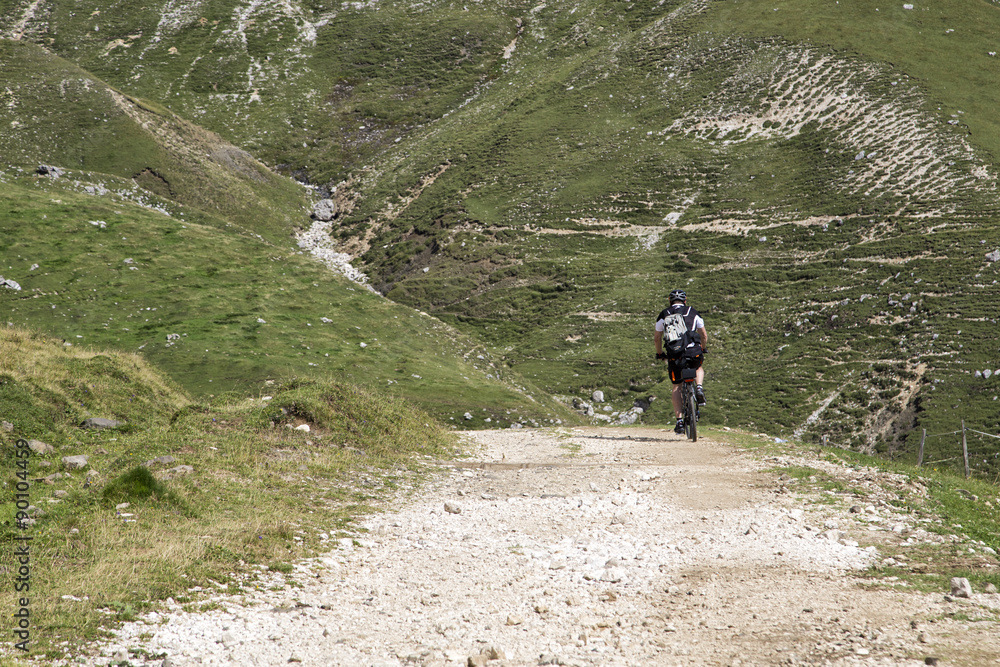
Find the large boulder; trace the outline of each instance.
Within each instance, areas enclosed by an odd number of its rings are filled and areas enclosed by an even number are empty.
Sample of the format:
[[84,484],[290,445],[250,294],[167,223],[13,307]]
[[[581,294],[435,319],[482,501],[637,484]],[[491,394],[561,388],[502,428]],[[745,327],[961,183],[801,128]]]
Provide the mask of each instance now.
[[58,178],[63,175],[64,171],[61,168],[49,165],[39,165],[36,170],[37,174],[54,178]]
[[639,419],[641,415],[645,412],[642,407],[634,407],[626,412],[622,413],[619,417],[618,421],[620,424],[627,425],[635,424]]
[[967,578],[954,577],[950,579],[951,593],[954,597],[966,598],[971,598],[973,593],[970,582]]
[[315,204],[313,208],[313,214],[316,219],[326,223],[331,220],[337,215],[337,207],[335,202],[331,199],[323,199]]

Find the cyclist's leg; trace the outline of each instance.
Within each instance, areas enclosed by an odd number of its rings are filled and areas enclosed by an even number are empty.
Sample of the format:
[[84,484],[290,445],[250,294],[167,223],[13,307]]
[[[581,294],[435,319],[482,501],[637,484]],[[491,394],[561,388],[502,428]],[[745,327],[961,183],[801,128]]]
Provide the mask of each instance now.
[[677,420],[674,429],[675,434],[684,434],[684,393],[681,383],[673,384],[672,395],[672,403]]
[[668,360],[667,363],[669,376],[673,385],[672,390],[672,404],[676,418],[681,419],[683,414],[682,409],[682,400],[680,384],[681,380],[681,371],[677,364],[674,360]]
[[704,377],[703,373],[698,373],[697,382],[694,392],[695,397],[699,406],[703,406],[707,405],[707,401],[702,383]]

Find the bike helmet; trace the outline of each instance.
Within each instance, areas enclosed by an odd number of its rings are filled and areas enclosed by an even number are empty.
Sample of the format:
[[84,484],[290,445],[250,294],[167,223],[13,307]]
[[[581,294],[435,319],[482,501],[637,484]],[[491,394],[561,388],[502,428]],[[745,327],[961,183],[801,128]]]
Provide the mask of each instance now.
[[687,297],[685,291],[680,289],[676,289],[671,291],[669,296],[669,300],[671,304],[677,301],[686,302]]

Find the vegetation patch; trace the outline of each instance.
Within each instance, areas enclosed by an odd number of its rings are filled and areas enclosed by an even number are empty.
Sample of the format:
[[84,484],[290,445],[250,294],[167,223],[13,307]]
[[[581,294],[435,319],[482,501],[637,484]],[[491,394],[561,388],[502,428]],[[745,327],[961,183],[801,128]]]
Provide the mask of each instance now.
[[101,491],[101,495],[105,502],[112,505],[162,501],[172,504],[178,504],[178,497],[170,491],[164,483],[156,479],[145,466],[137,466],[111,480]]
[[[867,584],[880,587],[905,585],[917,591],[950,593],[950,580],[955,577],[968,578],[975,592],[983,592],[989,585],[1000,586],[997,555],[1000,551],[1000,486],[985,480],[967,479],[948,470],[934,470],[841,449],[828,448],[812,451],[837,467],[820,469],[804,463],[780,466],[771,470],[788,489],[823,490],[822,502],[834,502],[862,525],[879,529],[860,533],[865,543],[878,549],[882,561],[858,576]],[[785,454],[795,457],[805,445],[801,443],[776,443],[770,439],[764,446],[769,456]],[[728,434],[721,436],[745,447],[760,448],[760,439],[738,433],[735,438]],[[882,509],[869,517],[868,506]],[[885,511],[891,511],[891,518],[885,519]]]
[[[17,423],[13,431],[0,430],[0,458],[5,462],[7,497],[0,511],[0,543],[12,551],[17,528],[13,498],[15,440],[33,433],[56,451],[33,454],[29,461],[32,555],[32,601],[33,655],[57,656],[64,641],[73,644],[100,636],[114,623],[133,620],[168,596],[197,610],[212,607],[197,591],[239,590],[275,584],[261,577],[268,571],[286,573],[294,561],[337,547],[337,539],[352,534],[355,520],[380,505],[389,493],[406,493],[436,461],[451,455],[456,440],[429,415],[394,397],[327,379],[264,385],[258,398],[231,393],[196,404],[136,355],[81,350],[19,329],[0,329],[4,373],[17,376],[27,408],[11,413]],[[89,409],[133,419],[136,429],[81,430],[76,409],[66,410],[65,394],[53,389],[67,376],[93,396]],[[14,570],[0,574],[0,604],[15,607]],[[147,406],[145,419],[133,412],[133,397],[159,396]],[[84,469],[59,465],[63,456],[86,456]],[[128,373],[129,382],[105,378],[112,373]]]

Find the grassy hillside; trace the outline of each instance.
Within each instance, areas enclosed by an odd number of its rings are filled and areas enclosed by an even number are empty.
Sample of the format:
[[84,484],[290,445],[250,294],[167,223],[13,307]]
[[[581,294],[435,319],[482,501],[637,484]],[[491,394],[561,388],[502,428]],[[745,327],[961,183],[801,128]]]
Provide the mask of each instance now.
[[68,440],[80,435],[79,426],[89,417],[104,417],[128,424],[123,430],[131,433],[166,425],[173,414],[191,402],[176,385],[153,371],[138,356],[68,347],[39,333],[5,326],[0,332],[0,413],[13,430],[4,432],[5,443],[12,438]]
[[990,154],[992,163],[1000,157],[1000,125],[994,111],[998,93],[992,84],[997,67],[994,29],[1000,8],[994,1],[912,3],[912,9],[906,9],[905,2],[883,7],[858,0],[847,0],[833,4],[820,1],[807,0],[803,2],[778,1],[769,7],[753,2],[719,2],[708,24],[713,29],[731,30],[734,25],[746,34],[765,37],[777,35],[792,41],[811,43],[862,56],[868,60],[889,63],[920,82],[942,113],[961,120],[976,146]]
[[306,192],[294,183],[276,176],[249,154],[210,132],[169,112],[159,104],[127,96],[73,64],[37,46],[20,41],[0,40],[0,58],[6,90],[0,112],[0,124],[11,129],[0,136],[0,168],[31,173],[40,164],[75,170],[84,187],[96,192],[109,191],[148,206],[188,205],[211,215],[213,220],[239,230],[283,243],[288,239],[292,225],[308,217]]
[[[72,185],[61,190],[36,178],[9,179],[0,195],[0,272],[18,282],[22,289],[0,291],[6,323],[43,330],[73,346],[102,346],[140,353],[197,396],[249,390],[266,379],[338,375],[350,382],[372,386],[409,398],[444,420],[468,423],[461,416],[471,410],[476,426],[488,418],[502,425],[521,418],[546,419],[565,416],[565,412],[542,394],[531,400],[506,370],[496,368],[476,342],[432,318],[391,302],[328,271],[308,257],[248,235],[230,233],[216,220],[185,207],[186,216],[171,216],[123,201],[77,193]],[[73,172],[55,183],[72,182]]]
[[[443,419],[475,424],[566,418],[566,410],[493,364],[473,340],[412,309],[397,307],[334,275],[299,252],[292,234],[310,224],[307,192],[300,184],[272,172],[244,151],[154,103],[130,97],[69,62],[29,42],[1,40],[0,55],[7,87],[0,123],[13,129],[0,135],[4,189],[0,196],[0,271],[23,287],[22,291],[3,290],[4,321],[41,329],[75,344],[105,344],[145,354],[191,392],[206,394],[250,387],[267,378],[339,374],[352,381],[383,387],[417,401]],[[59,177],[35,175],[38,164],[52,165],[65,172]]]
[[[755,428],[913,456],[919,432],[951,432],[962,418],[988,432],[1000,430],[1000,378],[975,378],[975,371],[1000,369],[996,330],[997,265],[986,256],[1000,247],[996,201],[997,89],[990,82],[1000,8],[976,0],[881,8],[860,0],[757,3],[739,0],[527,3],[384,2],[346,5],[319,1],[264,5],[235,1],[185,4],[162,2],[112,12],[94,2],[35,6],[22,0],[0,3],[0,31],[54,52],[135,99],[152,99],[337,201],[340,211],[329,232],[331,245],[352,256],[379,290],[397,303],[425,310],[484,342],[513,372],[566,399],[603,388],[617,408],[650,394],[666,396],[663,369],[652,363],[651,324],[670,288],[684,286],[710,325],[708,422]],[[662,399],[649,419],[668,419]]]
[[[94,638],[116,622],[130,620],[168,596],[194,609],[203,604],[193,591],[222,587],[232,592],[264,586],[267,577],[290,571],[292,561],[330,548],[350,523],[387,492],[411,485],[426,462],[446,455],[454,445],[452,437],[426,414],[399,400],[337,381],[298,381],[263,385],[257,398],[222,397],[195,403],[137,355],[64,346],[61,341],[18,328],[0,328],[0,413],[14,430],[0,429],[0,449],[6,487],[13,487],[18,460],[26,462],[31,525],[17,527],[13,501],[0,506],[0,543],[12,553],[15,536],[30,535],[32,655],[62,658],[67,647]],[[13,567],[2,569],[0,605],[17,608]],[[15,455],[17,438],[43,440],[53,451],[18,459]],[[83,417],[114,417],[122,426],[101,432],[79,428]],[[62,456],[88,456],[86,467],[73,470],[61,464]]]

